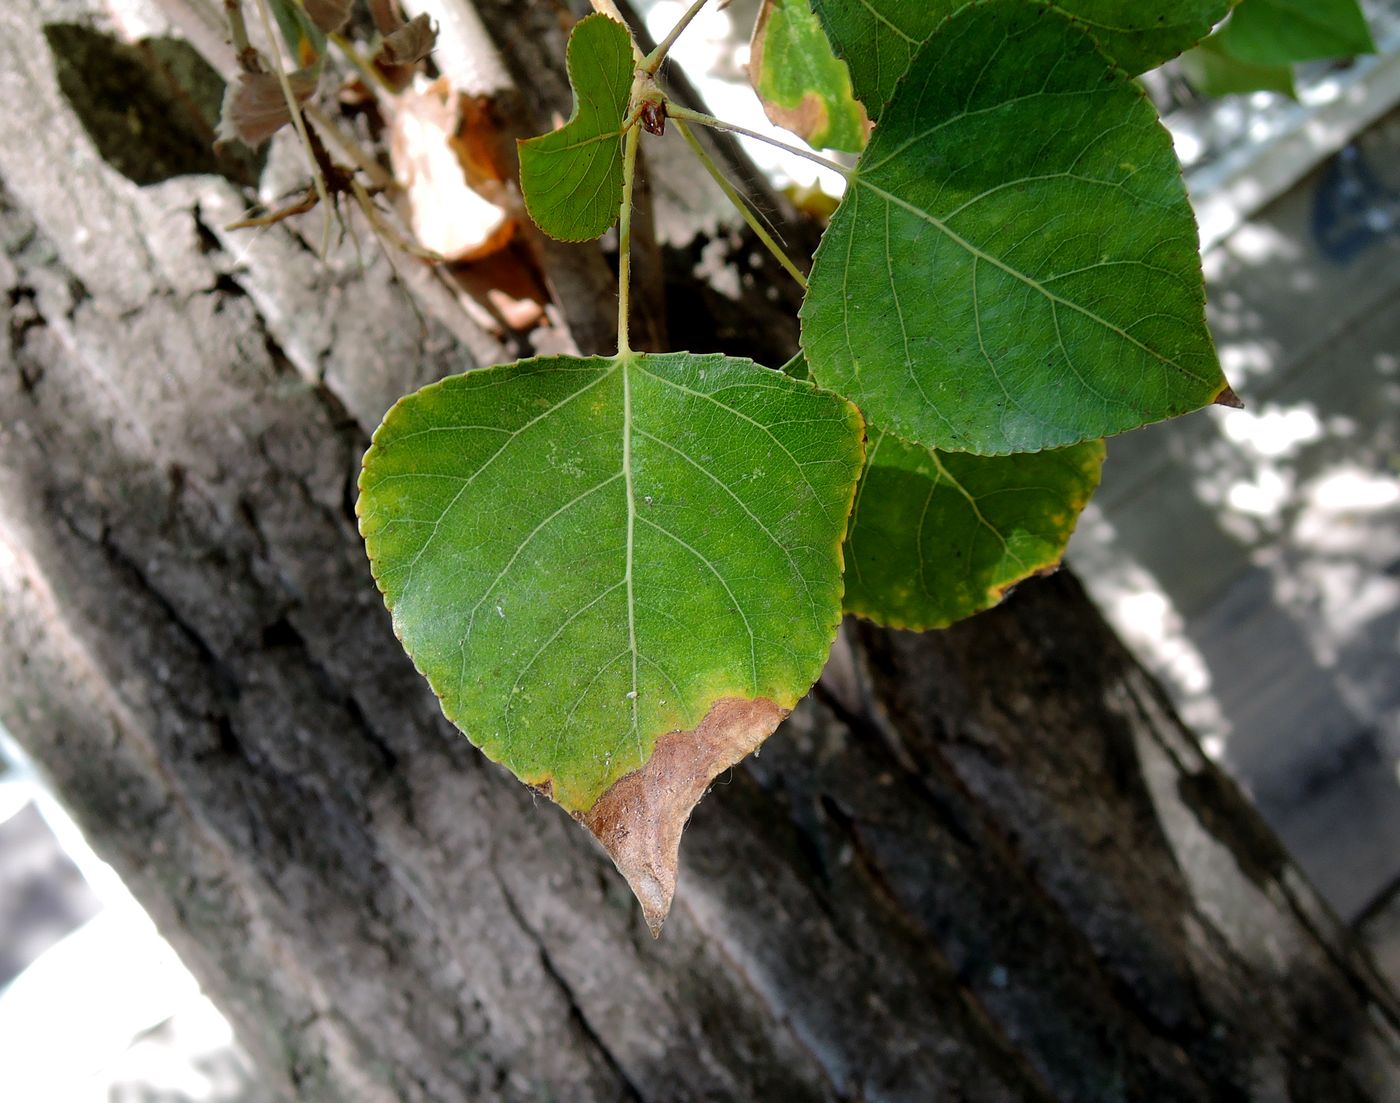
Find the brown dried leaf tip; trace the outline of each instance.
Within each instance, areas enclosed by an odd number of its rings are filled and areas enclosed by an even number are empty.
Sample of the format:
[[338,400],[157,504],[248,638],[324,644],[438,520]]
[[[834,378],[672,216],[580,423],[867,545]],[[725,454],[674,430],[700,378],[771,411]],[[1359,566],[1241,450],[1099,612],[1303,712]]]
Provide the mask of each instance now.
[[638,899],[653,937],[658,937],[675,892],[680,838],[691,813],[715,778],[758,748],[789,713],[768,699],[723,698],[715,703],[695,730],[671,732],[660,739],[645,766],[615,782],[589,811],[577,817],[605,847]]
[[1213,399],[1214,404],[1233,409],[1242,409],[1246,407],[1244,403],[1228,384]]

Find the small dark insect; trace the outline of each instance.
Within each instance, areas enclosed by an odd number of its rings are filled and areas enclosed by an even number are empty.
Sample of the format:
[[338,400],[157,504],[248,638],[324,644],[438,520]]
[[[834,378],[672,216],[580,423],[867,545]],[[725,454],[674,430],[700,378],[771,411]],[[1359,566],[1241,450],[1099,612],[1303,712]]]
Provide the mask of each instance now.
[[666,106],[664,101],[647,101],[641,107],[640,121],[645,130],[649,133],[659,136],[664,134],[666,122]]

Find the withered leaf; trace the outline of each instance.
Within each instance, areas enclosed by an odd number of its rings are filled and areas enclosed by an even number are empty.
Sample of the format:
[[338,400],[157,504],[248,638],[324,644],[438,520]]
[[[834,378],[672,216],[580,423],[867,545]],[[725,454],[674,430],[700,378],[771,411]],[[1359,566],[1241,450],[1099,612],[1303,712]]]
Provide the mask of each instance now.
[[[237,139],[252,147],[259,146],[290,120],[290,111],[279,79],[276,73],[259,72],[241,74],[237,82],[226,89],[218,135],[221,142]],[[299,104],[308,101],[317,89],[317,74],[306,70],[300,70],[287,75],[293,94]]]
[[354,0],[303,0],[305,11],[317,28],[327,34],[332,34],[341,30],[348,20]]
[[438,32],[436,26],[427,14],[420,14],[383,38],[379,58],[381,62],[391,65],[409,65],[425,59],[435,46]]
[[388,36],[401,27],[405,22],[395,0],[368,0],[368,5],[371,17],[377,30],[381,36]]

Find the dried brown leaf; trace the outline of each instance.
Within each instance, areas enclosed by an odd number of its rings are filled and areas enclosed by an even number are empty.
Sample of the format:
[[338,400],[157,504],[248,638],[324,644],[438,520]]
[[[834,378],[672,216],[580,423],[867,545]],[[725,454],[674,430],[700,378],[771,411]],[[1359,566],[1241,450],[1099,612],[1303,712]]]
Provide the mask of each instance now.
[[368,0],[369,10],[376,29],[381,36],[388,36],[403,26],[405,21],[395,0]]
[[[248,72],[240,75],[237,81],[226,88],[218,134],[220,143],[236,139],[255,149],[290,121],[290,112],[280,81],[274,72]],[[298,103],[305,103],[317,90],[317,76],[313,73],[301,70],[287,75],[294,96]]]
[[589,811],[578,817],[608,852],[638,898],[653,936],[658,936],[673,899],[676,884],[680,838],[690,814],[715,778],[758,748],[789,713],[768,699],[724,698],[715,703],[695,730],[670,733],[660,739],[645,766],[615,782]]
[[315,25],[325,34],[332,34],[341,30],[348,21],[354,0],[303,0],[304,9]]
[[383,38],[378,59],[381,63],[398,66],[415,64],[428,56],[436,44],[438,29],[427,13],[419,15]]

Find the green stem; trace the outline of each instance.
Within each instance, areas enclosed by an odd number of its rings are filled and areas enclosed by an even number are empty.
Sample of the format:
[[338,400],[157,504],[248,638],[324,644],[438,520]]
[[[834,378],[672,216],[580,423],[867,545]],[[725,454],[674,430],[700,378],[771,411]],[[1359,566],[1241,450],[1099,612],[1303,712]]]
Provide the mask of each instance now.
[[731,203],[739,212],[750,228],[779,263],[805,291],[807,286],[806,277],[761,223],[748,204],[728,180],[687,126],[672,113],[668,112],[676,128]]
[[634,125],[624,137],[623,190],[619,222],[619,282],[618,305],[618,356],[625,356],[631,352],[629,340],[629,307],[631,272],[631,224],[637,152],[641,128]]
[[653,76],[664,61],[672,46],[706,4],[707,0],[695,0],[672,29],[650,54],[644,60],[641,66],[641,71]]
[[761,133],[673,103],[668,103],[668,117],[675,119],[682,119],[712,128],[735,133],[755,139],[810,161],[838,173],[849,180],[854,176],[854,170],[810,151],[781,141]]
[[250,58],[255,56],[249,39],[242,7],[242,0],[223,0],[229,26],[231,42],[240,67],[246,69]]

